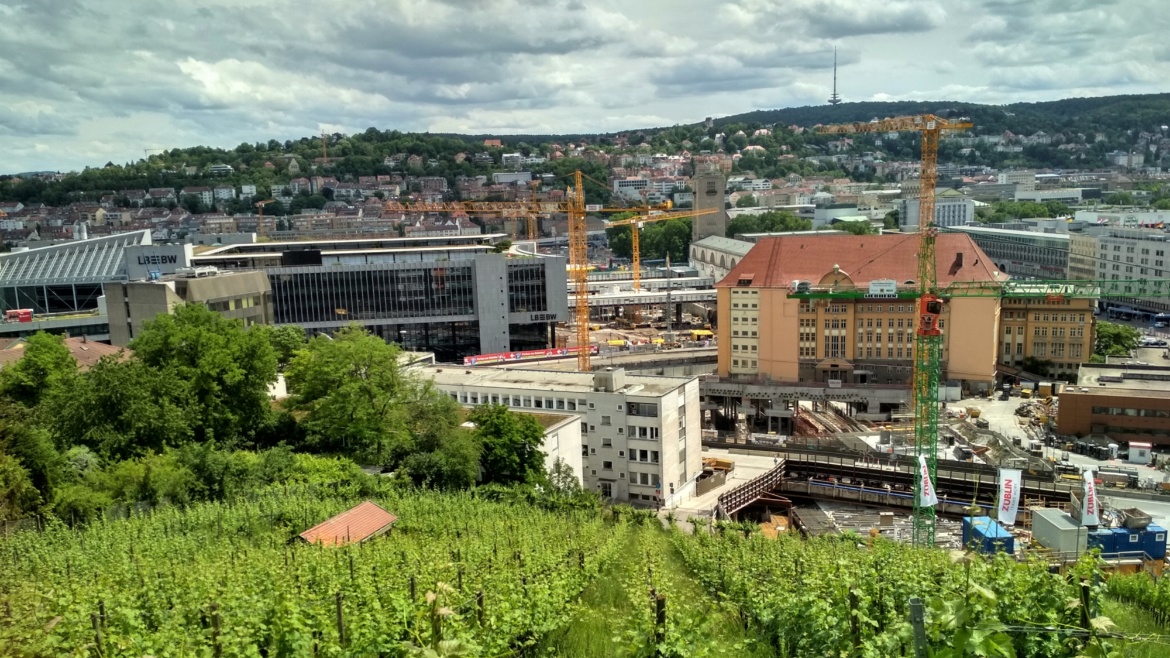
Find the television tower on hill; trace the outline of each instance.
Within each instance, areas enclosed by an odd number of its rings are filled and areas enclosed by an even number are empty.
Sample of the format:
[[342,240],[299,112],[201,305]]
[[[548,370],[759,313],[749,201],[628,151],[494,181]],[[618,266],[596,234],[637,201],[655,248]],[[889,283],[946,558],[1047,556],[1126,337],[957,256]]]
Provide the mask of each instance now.
[[834,49],[833,83],[833,90],[831,95],[827,102],[831,105],[836,105],[842,102],[837,92],[837,50],[835,46]]

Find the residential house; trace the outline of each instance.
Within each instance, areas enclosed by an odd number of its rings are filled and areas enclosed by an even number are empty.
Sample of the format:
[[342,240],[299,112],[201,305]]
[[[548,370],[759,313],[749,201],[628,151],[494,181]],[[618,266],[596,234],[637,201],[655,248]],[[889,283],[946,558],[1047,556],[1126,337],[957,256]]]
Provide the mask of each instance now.
[[236,199],[236,191],[234,187],[230,186],[216,186],[213,190],[213,196],[215,201],[228,201]]
[[240,197],[244,199],[250,199],[254,198],[257,194],[257,189],[256,185],[250,184],[241,185],[240,192]]
[[214,193],[212,188],[204,186],[188,186],[181,189],[181,197],[196,196],[204,207],[211,207],[214,202]]

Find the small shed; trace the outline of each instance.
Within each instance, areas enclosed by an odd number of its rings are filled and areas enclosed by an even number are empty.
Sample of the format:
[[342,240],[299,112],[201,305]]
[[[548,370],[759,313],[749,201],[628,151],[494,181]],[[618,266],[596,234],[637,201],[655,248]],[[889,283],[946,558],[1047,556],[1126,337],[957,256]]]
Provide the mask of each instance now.
[[298,536],[309,544],[342,545],[352,543],[360,543],[388,531],[398,518],[371,501],[367,500],[307,530]]
[[1032,508],[1032,525],[1033,539],[1041,545],[1059,554],[1062,559],[1074,560],[1087,550],[1089,531],[1074,520],[1069,514],[1054,508]]
[[1151,460],[1151,444],[1142,442],[1129,442],[1129,453],[1128,460],[1130,463],[1143,464],[1148,464]]

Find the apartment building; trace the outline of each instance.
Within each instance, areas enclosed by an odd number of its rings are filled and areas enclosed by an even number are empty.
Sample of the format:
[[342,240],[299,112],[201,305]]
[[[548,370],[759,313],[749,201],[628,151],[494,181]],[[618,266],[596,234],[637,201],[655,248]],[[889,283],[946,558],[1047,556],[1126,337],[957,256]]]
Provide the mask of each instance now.
[[1047,373],[1033,373],[1061,378],[1075,378],[1082,364],[1088,362],[1093,350],[1094,332],[1093,299],[1064,297],[1045,287],[1046,297],[1027,298],[1009,297],[1001,301],[1000,364],[1013,367],[1022,367],[1025,359],[1032,357],[1052,364]]
[[584,486],[611,500],[646,506],[676,506],[693,495],[695,482],[702,469],[698,379],[690,378],[629,375],[619,368],[590,373],[558,372],[497,368],[435,365],[420,368],[421,374],[434,380],[435,386],[463,405],[502,404],[519,411],[574,414],[580,418],[581,445],[546,446],[543,450],[579,451]]
[[[906,384],[911,378],[916,315],[913,299],[898,299],[895,291],[916,287],[918,239],[917,235],[805,235],[763,238],[716,287],[718,310],[718,372],[721,377],[838,384]],[[985,390],[995,379],[1000,301],[992,297],[953,297],[945,306],[940,326],[943,330],[943,379],[964,382],[970,390]],[[967,235],[942,233],[935,242],[939,284],[945,286],[955,282],[996,283],[1007,278]],[[856,292],[856,297],[814,300],[789,297],[790,288],[831,286]]]
[[[936,193],[934,215],[934,224],[941,227],[952,227],[965,225],[973,222],[975,218],[975,201],[968,197],[954,190],[947,190]],[[904,198],[899,204],[899,225],[904,229],[917,227],[919,222],[919,200],[915,198]]]

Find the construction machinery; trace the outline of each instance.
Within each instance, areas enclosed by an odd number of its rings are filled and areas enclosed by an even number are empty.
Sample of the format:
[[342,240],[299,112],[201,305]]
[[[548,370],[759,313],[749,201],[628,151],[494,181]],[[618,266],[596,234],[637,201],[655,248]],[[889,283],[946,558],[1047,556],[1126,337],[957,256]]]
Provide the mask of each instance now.
[[263,211],[264,207],[269,204],[275,202],[275,199],[268,199],[257,202],[254,204],[258,211],[257,226],[256,226],[258,238],[263,236],[265,231]]
[[[548,213],[566,213],[568,218],[570,292],[577,298],[574,320],[577,344],[578,371],[590,372],[590,337],[588,275],[589,270],[586,219],[587,212],[604,213],[639,212],[647,213],[666,209],[670,206],[642,207],[605,207],[585,204],[584,176],[580,170],[573,173],[572,183],[566,193],[566,202],[533,201],[495,202],[470,201],[466,202],[408,202],[388,201],[384,207],[387,212],[428,212],[441,213],[458,212],[497,213],[512,212],[529,215],[529,234],[535,234],[535,215]],[[664,212],[651,216],[652,221],[663,221],[684,217],[690,217],[715,211]]]
[[638,208],[633,210],[644,213],[642,216],[605,223],[607,228],[626,226],[631,226],[631,250],[632,286],[635,291],[640,290],[641,267],[640,262],[640,236],[641,228],[647,223],[699,216],[719,212],[719,209],[712,209],[689,211],[673,213],[666,213],[649,208]]
[[[932,115],[919,115],[817,127],[821,134],[879,133],[912,131],[921,133],[922,143],[918,223],[917,290],[897,291],[899,299],[915,299],[918,314],[913,365],[913,398],[915,459],[925,459],[927,476],[934,483],[937,473],[942,330],[938,323],[945,303],[952,297],[1032,298],[1058,303],[1070,298],[1097,298],[1102,297],[1141,298],[1170,296],[1170,280],[1035,281],[956,282],[942,289],[938,288],[935,246],[938,229],[934,224],[934,215],[938,144],[942,133],[969,129],[973,125],[965,119],[952,120]],[[923,469],[916,469],[913,517],[913,543],[917,546],[933,546],[935,537],[935,508],[922,503]],[[806,289],[792,291],[788,296],[805,299],[864,298],[868,291],[860,288],[835,286],[826,288],[811,286]]]

